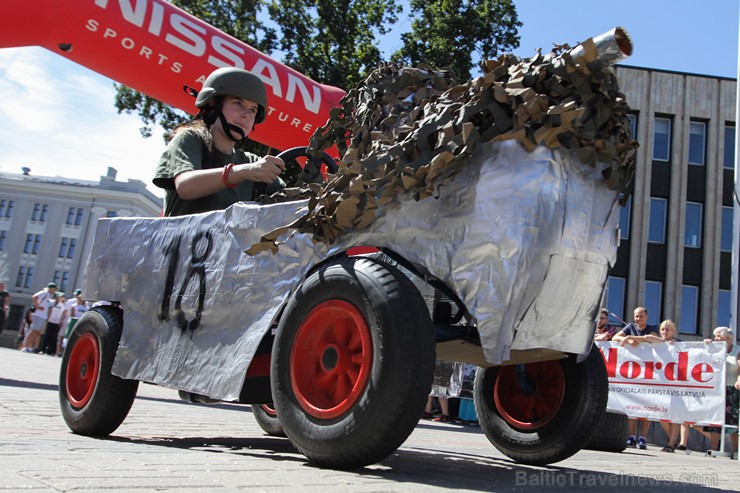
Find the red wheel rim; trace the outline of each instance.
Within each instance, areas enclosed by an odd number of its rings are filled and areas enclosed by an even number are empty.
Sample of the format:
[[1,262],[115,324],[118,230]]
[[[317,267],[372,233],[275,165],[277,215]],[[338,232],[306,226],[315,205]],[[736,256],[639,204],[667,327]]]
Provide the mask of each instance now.
[[536,430],[546,425],[556,416],[562,405],[565,393],[565,377],[560,363],[556,361],[545,362],[524,365],[526,378],[533,388],[527,391],[521,387],[515,364],[499,368],[493,392],[495,406],[501,416],[507,423],[516,428],[529,431]]
[[83,333],[71,349],[67,365],[65,379],[67,398],[73,407],[79,409],[87,405],[94,391],[98,376],[100,364],[100,350],[97,337],[91,333]]
[[368,381],[372,364],[372,338],[370,330],[363,316],[355,306],[347,302],[339,300],[330,300],[322,303],[312,309],[297,331],[291,352],[290,365],[291,383],[298,401],[307,413],[317,418],[328,419],[340,416],[350,410],[360,397]]
[[275,418],[273,417],[277,417],[277,413],[273,406],[273,404],[261,404],[260,406],[265,413],[269,416]]

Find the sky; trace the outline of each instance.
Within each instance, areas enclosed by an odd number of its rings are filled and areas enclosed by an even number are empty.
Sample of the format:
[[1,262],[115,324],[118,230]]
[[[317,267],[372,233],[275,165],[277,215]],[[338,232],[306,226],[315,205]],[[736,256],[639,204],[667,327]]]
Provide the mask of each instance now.
[[[117,180],[137,179],[146,183],[151,191],[161,197],[163,193],[150,184],[153,170],[164,147],[161,133],[157,129],[152,137],[144,139],[138,130],[143,125],[137,115],[118,114],[114,106],[114,81],[40,47],[0,48],[0,171],[20,173],[23,166],[30,168],[32,175],[97,180],[111,166],[118,171]],[[641,67],[733,78],[737,78],[739,9],[737,0],[561,0],[554,2],[539,0],[515,0],[519,19],[524,24],[520,29],[520,47],[513,53],[521,57],[530,57],[538,47],[547,52],[556,44],[575,44],[620,25],[633,37],[634,55],[621,63]],[[402,19],[391,34],[381,42],[381,48],[387,53],[393,50],[399,33],[408,30],[410,21]]]

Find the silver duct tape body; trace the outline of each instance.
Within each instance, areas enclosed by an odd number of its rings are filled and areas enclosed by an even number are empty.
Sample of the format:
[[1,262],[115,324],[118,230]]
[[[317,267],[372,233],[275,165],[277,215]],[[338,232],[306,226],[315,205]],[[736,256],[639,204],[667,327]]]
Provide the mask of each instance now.
[[583,355],[591,346],[594,322],[609,267],[616,259],[618,212],[617,193],[608,189],[598,170],[577,161],[574,152],[540,147],[530,154],[514,141],[481,145],[457,178],[441,190],[438,199],[400,200],[378,211],[378,217],[368,229],[344,235],[332,246],[312,242],[309,235],[297,234],[286,240],[275,256],[265,252],[253,257],[242,253],[265,233],[298,217],[307,203],[295,202],[265,206],[249,203],[236,204],[227,210],[174,218],[117,218],[100,220],[87,269],[85,292],[93,299],[119,301],[124,311],[124,329],[112,372],[120,377],[141,380],[226,400],[237,400],[247,368],[280,307],[303,280],[311,267],[332,255],[357,245],[386,246],[445,282],[459,295],[476,321],[486,362],[496,365],[509,359],[510,350],[542,348]]

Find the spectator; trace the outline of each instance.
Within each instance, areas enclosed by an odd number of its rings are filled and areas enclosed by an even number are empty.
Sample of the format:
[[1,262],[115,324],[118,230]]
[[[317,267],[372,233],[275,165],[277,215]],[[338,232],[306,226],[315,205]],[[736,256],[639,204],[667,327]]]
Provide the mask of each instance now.
[[59,333],[57,339],[57,354],[61,355],[66,345],[66,340],[69,336],[74,325],[82,314],[88,310],[85,300],[82,297],[82,290],[78,288],[73,293],[73,298],[67,301],[65,305],[67,310],[67,314],[66,321],[61,324]]
[[42,336],[44,334],[50,306],[54,303],[53,299],[56,295],[57,287],[55,283],[51,282],[42,290],[36,293],[32,297],[32,301],[34,309],[28,342],[27,342],[23,352],[38,352]]
[[45,331],[40,348],[41,351],[49,355],[56,355],[57,341],[57,337],[60,327],[64,320],[67,312],[64,301],[64,293],[58,292],[56,295],[53,303],[49,309]]
[[[725,363],[726,393],[726,402],[725,424],[735,426],[736,428],[729,428],[728,433],[730,434],[733,446],[733,452],[738,452],[738,422],[740,391],[740,371],[738,359],[740,352],[740,347],[734,344],[735,338],[734,332],[729,327],[718,327],[713,330],[714,339],[704,339],[704,343],[717,342],[724,342],[727,346]],[[704,432],[709,434],[711,446],[711,450],[719,450],[722,428],[720,427],[704,427]]]
[[[633,313],[634,322],[627,325],[613,336],[612,340],[620,343],[621,346],[630,345],[636,346],[644,342],[649,342],[645,336],[653,335],[659,338],[660,334],[658,327],[654,325],[648,325],[648,310],[644,307],[636,307]],[[629,436],[627,442],[627,446],[632,448],[647,449],[647,443],[645,437],[649,429],[650,422],[646,420],[641,420],[639,434],[638,433],[638,420],[633,418],[628,419]]]
[[5,286],[4,282],[0,282],[0,333],[2,333],[4,329],[10,303],[10,294],[5,290]]
[[448,422],[452,421],[450,415],[448,398],[444,396],[437,396],[440,412],[440,416],[435,417],[433,416],[434,408],[434,401],[435,397],[429,394],[425,410],[422,416],[423,419],[432,419],[433,421]]
[[601,308],[594,337],[594,341],[610,341],[613,337],[620,329],[619,327],[612,325],[608,323],[609,313],[606,308]]
[[433,418],[434,421],[448,422],[454,421],[449,410],[448,398],[459,396],[461,389],[463,376],[464,364],[462,363],[437,360],[435,363],[435,372],[431,392],[428,398],[426,408],[422,415],[422,419],[432,419],[433,410],[433,398],[438,398],[441,415],[437,417]]
[[[668,439],[667,445],[663,447],[662,452],[666,452],[673,453],[676,449],[681,450],[686,450],[689,430],[689,426],[682,423],[670,423],[660,422],[661,426],[667,435]],[[645,336],[646,340],[652,343],[664,343],[671,344],[681,341],[675,337],[677,331],[673,321],[666,319],[660,325],[660,337],[649,334]],[[680,442],[678,442],[679,434],[680,432]]]
[[32,320],[35,307],[30,307],[25,313],[24,318],[20,327],[18,337],[19,345],[18,349],[22,351],[25,349],[31,329]]
[[212,72],[206,79],[201,90],[197,95],[195,106],[200,109],[197,120],[177,127],[157,166],[153,183],[166,191],[164,216],[176,216],[223,209],[241,200],[253,200],[255,182],[274,184],[285,167],[284,161],[274,156],[259,157],[235,148],[236,143],[245,140],[256,124],[261,123],[265,119],[267,108],[267,92],[260,78],[242,69],[231,67],[223,67]]

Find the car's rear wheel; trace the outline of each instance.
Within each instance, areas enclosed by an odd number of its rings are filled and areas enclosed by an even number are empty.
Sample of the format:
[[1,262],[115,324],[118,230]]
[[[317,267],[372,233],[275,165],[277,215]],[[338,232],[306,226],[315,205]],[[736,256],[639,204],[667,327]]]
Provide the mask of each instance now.
[[272,369],[272,389],[276,410],[286,434],[299,451],[317,465],[344,469],[360,467],[382,460],[398,448],[413,430],[422,413],[432,381],[434,366],[434,341],[430,318],[423,300],[414,285],[395,268],[379,260],[360,257],[348,257],[322,267],[308,278],[290,300],[280,321],[273,348]]
[[116,430],[125,419],[134,401],[138,387],[138,380],[125,380],[111,374],[111,370],[120,339],[123,321],[121,309],[109,306],[94,307],[84,314],[75,325],[70,335],[62,361],[59,385],[59,396],[62,415],[67,425],[74,433],[91,436],[105,436]]
[[583,448],[590,438],[606,406],[608,391],[607,375],[603,360],[598,350],[593,347],[587,358],[578,364],[575,355],[559,360],[528,364],[493,367],[477,372],[475,382],[475,405],[481,427],[490,442],[504,454],[520,463],[535,465],[549,464],[568,458]]

